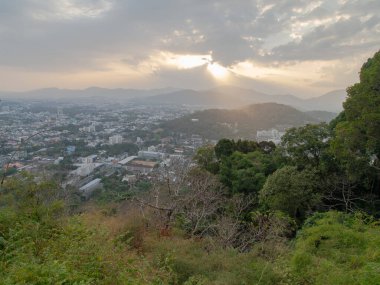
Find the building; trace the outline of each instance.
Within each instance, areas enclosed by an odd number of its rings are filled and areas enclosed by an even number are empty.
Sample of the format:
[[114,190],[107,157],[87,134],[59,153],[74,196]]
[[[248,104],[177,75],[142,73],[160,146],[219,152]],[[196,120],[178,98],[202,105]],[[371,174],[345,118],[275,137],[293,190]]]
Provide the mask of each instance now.
[[90,197],[94,190],[100,187],[101,185],[101,179],[98,178],[91,181],[83,186],[79,188],[79,190],[83,196],[87,199]]
[[75,146],[67,146],[66,149],[66,153],[69,155],[71,155],[75,152],[76,148]]
[[269,130],[265,130],[257,131],[256,138],[256,139],[258,142],[265,141],[271,141],[275,143],[275,144],[279,144],[281,141],[281,137],[286,133],[282,132],[281,132],[276,129],[271,129]]
[[82,177],[86,176],[90,174],[98,167],[104,164],[100,163],[87,163],[89,164],[84,164],[82,165],[77,169],[73,171],[73,173],[79,176],[83,176]]
[[123,137],[120,135],[115,135],[110,137],[109,138],[109,144],[113,145],[116,144],[121,144],[123,141]]
[[154,146],[149,146],[148,149],[148,151],[155,152],[157,151],[156,147]]
[[79,129],[81,132],[87,132],[92,133],[96,131],[96,129],[95,125],[91,124],[93,125],[83,127]]
[[137,156],[128,156],[130,157],[124,158],[124,159],[119,161],[118,163],[121,165],[125,165],[132,161],[133,160],[137,158]]
[[63,115],[63,108],[61,107],[57,107],[57,120],[58,120],[62,119]]
[[123,182],[127,182],[128,184],[132,185],[137,182],[137,178],[136,175],[128,175],[128,174],[124,176],[122,180]]
[[162,159],[164,156],[164,154],[159,152],[149,151],[140,151],[138,152],[138,156],[139,158],[152,159]]
[[201,146],[203,143],[203,139],[200,135],[194,134],[191,137],[191,141],[194,146]]
[[147,174],[151,173],[158,164],[157,162],[147,161],[137,160],[133,160],[125,166],[126,170],[138,174]]
[[94,163],[97,157],[97,155],[92,155],[82,158],[82,163],[85,164],[89,164]]

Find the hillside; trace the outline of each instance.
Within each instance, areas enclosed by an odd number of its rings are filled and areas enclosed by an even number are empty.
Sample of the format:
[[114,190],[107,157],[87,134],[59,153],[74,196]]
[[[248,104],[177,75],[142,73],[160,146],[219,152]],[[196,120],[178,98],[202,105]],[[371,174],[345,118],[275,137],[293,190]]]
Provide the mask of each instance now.
[[197,134],[210,139],[231,138],[241,138],[254,139],[257,131],[276,127],[281,129],[292,126],[299,126],[311,123],[317,123],[319,120],[290,106],[274,103],[264,103],[251,105],[245,108],[232,110],[220,109],[213,109],[201,111],[164,123],[162,127],[170,131],[189,134],[187,135]]
[[310,116],[316,119],[317,121],[329,123],[331,121],[338,115],[338,113],[325,111],[307,111],[303,113],[305,113]]

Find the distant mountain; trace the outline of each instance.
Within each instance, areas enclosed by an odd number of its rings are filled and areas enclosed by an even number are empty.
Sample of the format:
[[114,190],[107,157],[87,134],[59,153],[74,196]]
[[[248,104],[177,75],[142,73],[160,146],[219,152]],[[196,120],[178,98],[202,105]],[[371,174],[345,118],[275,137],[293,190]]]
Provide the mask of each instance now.
[[[232,93],[227,93],[221,92],[215,88],[210,90],[199,91],[191,90],[180,90],[175,92],[164,94],[157,95],[149,97],[141,98],[134,98],[133,102],[138,102],[146,104],[161,105],[185,105],[199,107],[203,109],[212,107],[219,108],[225,107],[232,108],[241,107],[251,103],[251,100],[247,100],[244,93],[236,92],[232,95]],[[265,96],[264,94],[256,93],[260,96]]]
[[135,89],[124,89],[122,88],[112,89],[96,87],[91,87],[89,88],[80,90],[70,89],[48,88],[22,92],[0,92],[0,98],[4,98],[14,100],[19,100],[42,101],[46,102],[79,103],[125,103],[138,96],[139,98],[173,92],[179,89],[169,88],[145,90]]
[[285,129],[294,126],[299,126],[311,123],[317,123],[321,121],[311,116],[292,107],[281,104],[273,103],[264,103],[260,104],[255,104],[244,108],[232,110],[220,109],[213,109],[195,112],[192,114],[164,123],[162,127],[166,130],[178,133],[184,133],[188,135],[196,134],[209,139],[232,138],[237,138],[256,139],[256,131],[274,128],[280,129]]
[[320,111],[306,111],[304,113],[312,117],[318,121],[323,122],[329,123],[331,121],[339,114],[334,112]]
[[16,100],[22,100],[69,103],[92,103],[99,104],[104,103],[108,104],[112,103],[119,104],[130,103],[154,105],[185,105],[195,107],[200,109],[217,108],[237,108],[246,106],[250,104],[265,103],[271,102],[288,105],[304,111],[319,110],[334,112],[340,112],[342,109],[342,103],[345,99],[347,93],[343,90],[339,90],[333,91],[319,97],[308,99],[304,99],[291,95],[270,95],[258,91],[236,87],[228,86],[223,86],[206,90],[195,91],[197,90],[168,88],[147,90],[131,89],[112,89],[95,87],[79,90],[49,88],[24,92],[0,92],[0,98]]
[[250,104],[265,103],[271,102],[276,103],[289,105],[301,110],[307,111],[316,110],[320,110],[332,112],[340,112],[342,109],[342,103],[345,99],[347,93],[343,90],[333,91],[319,97],[308,99],[304,99],[291,95],[271,95],[253,90],[228,86],[221,87],[202,91],[188,90],[182,90],[170,93],[147,97],[136,97],[132,100],[143,104],[162,105],[187,105],[203,109],[212,108],[236,108],[246,106]]
[[335,90],[318,97],[316,97],[306,100],[305,105],[309,110],[321,110],[335,112],[339,112],[343,110],[343,108],[342,103],[345,101],[347,94],[345,90]]

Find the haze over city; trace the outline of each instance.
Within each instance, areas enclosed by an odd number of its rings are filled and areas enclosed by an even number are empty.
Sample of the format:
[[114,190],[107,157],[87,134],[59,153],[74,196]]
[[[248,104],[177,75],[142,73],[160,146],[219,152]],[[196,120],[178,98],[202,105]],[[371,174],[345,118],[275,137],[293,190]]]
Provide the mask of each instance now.
[[20,1],[0,1],[0,91],[22,91],[50,87],[81,89],[93,86],[112,88],[137,88],[146,89],[167,87],[201,89],[228,85],[249,88],[272,94],[292,94],[305,98],[321,95],[331,90],[342,89],[358,81],[358,71],[365,60],[374,54],[380,45],[380,2],[376,0],[357,1],[353,0],[295,1],[191,1],[179,0],[175,1],[67,0],[56,1],[20,0]]

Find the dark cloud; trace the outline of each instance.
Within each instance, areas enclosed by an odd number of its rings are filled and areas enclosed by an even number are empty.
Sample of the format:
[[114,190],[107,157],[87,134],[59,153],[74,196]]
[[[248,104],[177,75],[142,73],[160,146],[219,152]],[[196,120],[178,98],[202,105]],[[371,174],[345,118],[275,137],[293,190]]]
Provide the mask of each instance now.
[[371,18],[363,22],[356,18],[344,19],[340,20],[335,23],[329,25],[317,27],[303,37],[301,41],[297,42],[291,42],[285,45],[280,46],[273,49],[274,54],[274,58],[282,60],[333,60],[376,49],[376,47],[380,47],[380,31],[373,30],[374,26],[380,22],[379,16],[372,16]]

